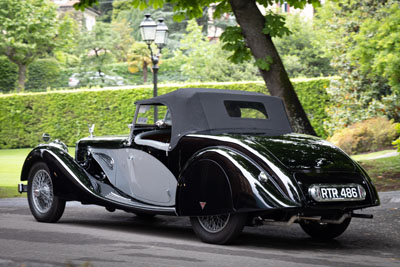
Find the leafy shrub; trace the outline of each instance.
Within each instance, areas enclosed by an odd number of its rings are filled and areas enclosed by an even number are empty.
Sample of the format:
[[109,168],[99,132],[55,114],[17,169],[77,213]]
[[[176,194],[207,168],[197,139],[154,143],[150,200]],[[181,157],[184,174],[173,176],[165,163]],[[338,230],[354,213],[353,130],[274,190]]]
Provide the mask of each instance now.
[[18,79],[17,70],[17,66],[11,62],[5,57],[1,55],[0,60],[0,92],[8,92],[14,90],[16,81]]
[[[153,90],[151,85],[130,89],[113,89],[56,91],[41,93],[12,94],[0,96],[0,148],[7,148],[30,147],[37,145],[43,132],[47,132],[54,138],[62,139],[67,145],[73,145],[78,139],[88,135],[87,124],[96,123],[95,135],[129,134],[129,130],[127,126],[132,120],[134,113],[134,101],[142,99],[151,98]],[[304,107],[310,118],[313,125],[321,124],[316,119],[324,119],[323,107],[318,109],[313,105],[309,104],[314,102],[308,98],[313,99],[322,106],[327,102],[318,99],[323,99],[323,86],[329,82],[329,78],[323,79],[313,79],[293,82],[300,98],[304,103]],[[239,82],[237,83],[203,83],[180,85],[159,85],[159,95],[164,94],[180,88],[191,87],[214,88],[252,91],[266,93],[265,83],[259,82]],[[311,88],[307,83],[312,83]]]
[[28,80],[25,89],[28,91],[43,91],[47,88],[55,88],[66,87],[68,84],[68,76],[66,77],[64,76],[61,68],[57,60],[52,58],[46,59],[38,59],[31,63],[28,67]]
[[384,117],[377,117],[356,123],[347,128],[337,131],[330,139],[331,142],[343,149],[346,153],[353,154],[371,151],[375,151],[385,147],[390,146],[392,142],[398,135],[396,131],[396,124]]
[[[400,136],[397,140],[392,143],[392,144],[396,146],[398,151],[400,152]],[[400,135],[400,123],[397,123],[395,127],[399,135]]]

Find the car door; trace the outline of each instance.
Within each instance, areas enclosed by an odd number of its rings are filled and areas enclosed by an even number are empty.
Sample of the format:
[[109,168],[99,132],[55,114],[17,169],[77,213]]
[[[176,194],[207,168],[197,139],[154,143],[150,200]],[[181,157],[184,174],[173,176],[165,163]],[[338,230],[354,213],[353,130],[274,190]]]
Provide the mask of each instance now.
[[[113,185],[123,192],[140,201],[150,204],[162,206],[171,206],[175,205],[175,198],[177,182],[175,177],[167,167],[154,156],[141,150],[129,147],[116,149],[99,149],[93,148],[92,151],[95,158],[102,168],[106,173],[109,180]],[[105,159],[109,158],[108,162],[112,162],[112,167]]]

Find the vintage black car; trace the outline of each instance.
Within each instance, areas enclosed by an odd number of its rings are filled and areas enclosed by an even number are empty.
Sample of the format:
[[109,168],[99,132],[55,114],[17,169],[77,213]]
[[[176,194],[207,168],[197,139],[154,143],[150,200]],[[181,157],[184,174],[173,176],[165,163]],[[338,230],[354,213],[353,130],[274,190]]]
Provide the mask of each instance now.
[[[62,215],[67,201],[79,201],[84,204],[95,204],[103,206],[109,211],[120,209],[141,216],[168,215],[175,216],[189,216],[195,233],[205,242],[220,244],[228,243],[238,236],[245,225],[250,226],[279,222],[287,224],[299,223],[303,230],[313,238],[324,239],[335,238],[345,231],[353,217],[372,218],[372,215],[353,213],[357,210],[379,205],[378,195],[368,175],[358,163],[354,161],[339,148],[317,137],[293,133],[281,99],[258,93],[213,89],[187,88],[149,99],[136,102],[136,110],[129,136],[94,137],[91,130],[90,137],[77,141],[75,159],[68,154],[66,145],[57,140],[35,147],[27,157],[22,170],[21,181],[28,181],[28,185],[19,184],[19,192],[27,191],[30,210],[39,222],[57,222]],[[164,118],[157,121],[156,114]]]

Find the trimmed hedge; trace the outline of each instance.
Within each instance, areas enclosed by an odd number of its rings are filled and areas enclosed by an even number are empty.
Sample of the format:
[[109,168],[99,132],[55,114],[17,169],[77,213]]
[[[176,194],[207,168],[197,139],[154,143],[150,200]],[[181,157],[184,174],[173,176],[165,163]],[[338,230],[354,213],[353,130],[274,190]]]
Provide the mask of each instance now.
[[9,61],[7,57],[3,56],[0,56],[0,92],[4,92],[3,93],[11,91],[15,89],[15,85],[18,78],[18,70],[17,65]]
[[[109,89],[58,91],[39,93],[14,94],[0,96],[0,148],[9,148],[32,147],[40,143],[42,133],[47,132],[55,139],[59,139],[71,146],[79,139],[88,135],[87,124],[96,123],[95,135],[129,134],[129,130],[127,126],[132,120],[135,108],[134,101],[152,97],[152,86],[144,86],[130,89]],[[324,88],[329,84],[330,78],[319,78],[299,81],[294,81],[294,85],[297,91],[306,111],[312,119],[312,124],[321,136],[325,137],[320,120],[326,119],[323,104],[327,102]],[[181,88],[192,87],[215,88],[252,91],[266,93],[264,82],[239,82],[237,83],[210,83],[182,85],[159,85],[159,95]]]

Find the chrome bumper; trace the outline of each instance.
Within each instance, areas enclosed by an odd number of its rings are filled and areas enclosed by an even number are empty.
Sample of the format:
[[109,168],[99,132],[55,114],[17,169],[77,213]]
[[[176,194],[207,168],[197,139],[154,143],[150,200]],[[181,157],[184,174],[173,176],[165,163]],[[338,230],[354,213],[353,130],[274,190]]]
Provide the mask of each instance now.
[[20,193],[27,192],[28,186],[21,183],[19,184],[18,185],[18,192]]

